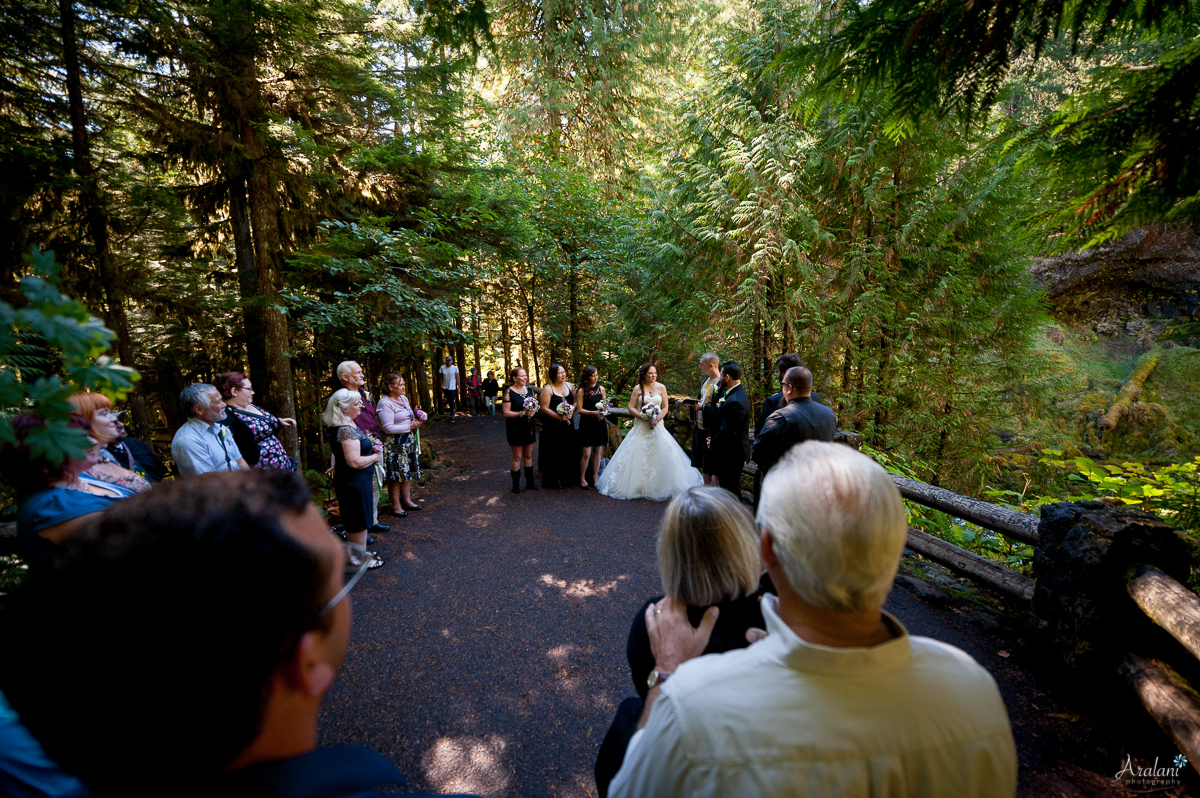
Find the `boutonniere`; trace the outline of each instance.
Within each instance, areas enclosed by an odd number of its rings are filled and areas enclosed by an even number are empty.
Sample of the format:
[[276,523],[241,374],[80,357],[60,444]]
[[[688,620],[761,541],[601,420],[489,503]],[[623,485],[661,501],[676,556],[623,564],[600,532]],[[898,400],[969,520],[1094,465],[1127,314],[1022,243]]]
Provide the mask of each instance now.
[[716,400],[716,407],[719,408],[726,402],[726,397],[723,395]]

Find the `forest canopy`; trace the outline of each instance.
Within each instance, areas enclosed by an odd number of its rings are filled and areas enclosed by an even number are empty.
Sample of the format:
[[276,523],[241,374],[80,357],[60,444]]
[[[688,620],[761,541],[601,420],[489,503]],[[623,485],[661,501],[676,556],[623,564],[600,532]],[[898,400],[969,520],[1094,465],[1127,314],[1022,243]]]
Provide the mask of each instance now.
[[[319,416],[337,363],[355,358],[375,381],[390,371],[405,376],[417,404],[436,410],[435,371],[446,354],[502,378],[518,364],[540,385],[555,362],[573,375],[593,363],[611,392],[628,391],[642,362],[656,361],[673,394],[695,389],[698,356],[708,351],[741,361],[755,402],[776,390],[775,356],[801,353],[843,428],[863,434],[870,446],[928,464],[927,479],[977,488],[1000,428],[1032,415],[1056,388],[1053,365],[1042,354],[1045,296],[1027,268],[1036,255],[1103,242],[1145,223],[1196,226],[1200,190],[1197,13],[1195,3],[1030,3],[879,0],[866,5],[740,0],[686,3],[280,0],[4,1],[0,11],[0,208],[6,232],[0,245],[0,391],[10,411],[31,402],[61,421],[71,385],[128,395],[133,434],[162,442],[183,419],[175,398],[185,385],[234,369],[250,375],[262,407],[300,422],[285,445],[301,462],[324,460]],[[63,292],[64,314],[86,327],[85,304],[112,334],[72,348],[17,318],[36,304],[34,279]],[[107,354],[111,368],[79,373],[81,353]]]

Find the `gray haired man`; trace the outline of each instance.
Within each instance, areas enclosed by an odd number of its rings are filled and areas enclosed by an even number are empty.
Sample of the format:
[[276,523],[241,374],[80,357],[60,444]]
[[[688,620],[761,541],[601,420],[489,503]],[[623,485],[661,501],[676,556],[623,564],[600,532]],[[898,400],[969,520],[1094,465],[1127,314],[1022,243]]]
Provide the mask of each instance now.
[[1016,791],[1018,759],[1005,707],[993,678],[965,652],[931,639],[911,636],[899,621],[882,610],[899,564],[907,527],[902,500],[887,473],[868,457],[839,444],[809,440],[792,448],[765,477],[757,516],[762,560],[778,591],[761,602],[768,635],[746,649],[701,657],[718,614],[710,607],[699,629],[691,627],[685,607],[667,598],[647,609],[646,622],[657,669],[641,721],[608,794],[614,798],[710,795],[740,796],[834,795],[861,798],[882,794],[950,798],[1012,798]]
[[180,477],[190,477],[210,472],[244,470],[249,468],[235,442],[229,428],[219,423],[226,416],[225,404],[216,388],[209,384],[197,383],[185,387],[180,395],[180,404],[189,417],[187,421],[176,433],[172,441],[171,450]]

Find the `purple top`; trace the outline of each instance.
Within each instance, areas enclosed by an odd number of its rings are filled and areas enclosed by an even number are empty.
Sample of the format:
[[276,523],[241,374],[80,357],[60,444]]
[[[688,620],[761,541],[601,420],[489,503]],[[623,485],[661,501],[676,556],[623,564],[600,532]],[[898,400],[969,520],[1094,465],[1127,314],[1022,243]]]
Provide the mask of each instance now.
[[364,432],[375,437],[379,437],[380,430],[375,406],[370,403],[367,393],[361,387],[358,389],[362,402],[362,412],[354,420],[355,425]]
[[379,400],[377,407],[379,425],[383,431],[393,435],[409,433],[414,415],[407,397],[402,395],[398,401],[386,396]]

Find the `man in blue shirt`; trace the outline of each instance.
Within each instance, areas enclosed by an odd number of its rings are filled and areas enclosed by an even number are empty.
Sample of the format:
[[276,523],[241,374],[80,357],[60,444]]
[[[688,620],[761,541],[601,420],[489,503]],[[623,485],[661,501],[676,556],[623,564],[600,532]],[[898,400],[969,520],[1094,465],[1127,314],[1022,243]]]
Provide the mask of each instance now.
[[249,468],[235,442],[229,428],[218,423],[225,418],[225,405],[217,389],[210,384],[198,383],[187,386],[180,394],[180,403],[190,418],[174,435],[171,450],[180,477],[191,477],[210,472],[245,470]]

